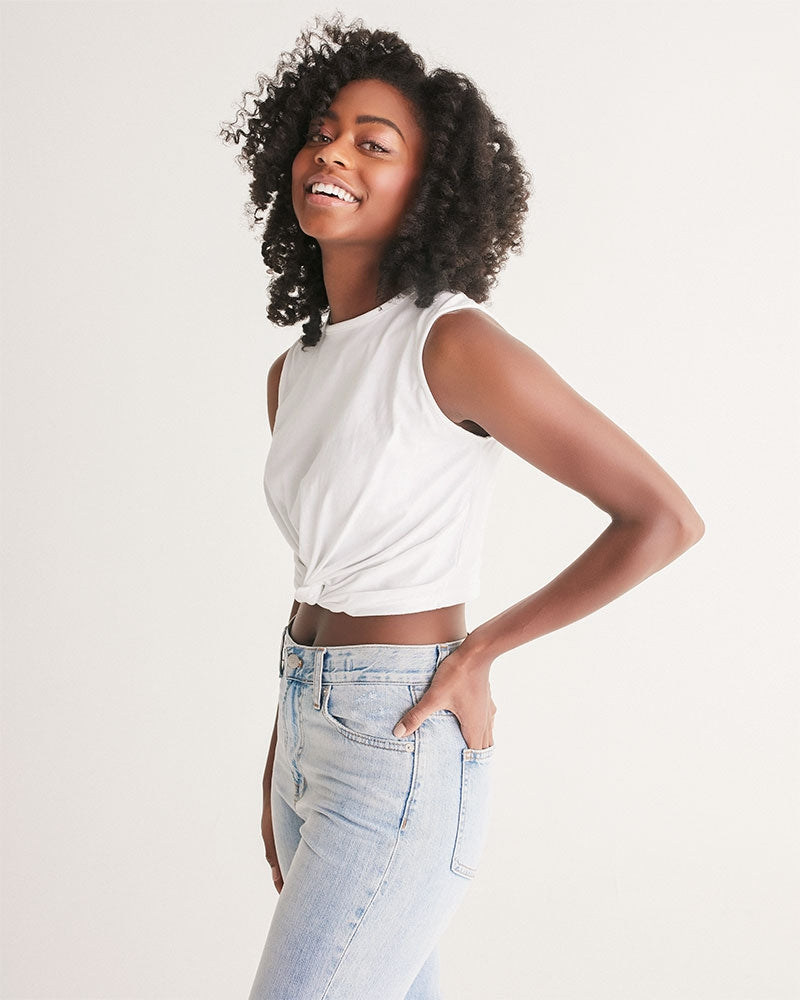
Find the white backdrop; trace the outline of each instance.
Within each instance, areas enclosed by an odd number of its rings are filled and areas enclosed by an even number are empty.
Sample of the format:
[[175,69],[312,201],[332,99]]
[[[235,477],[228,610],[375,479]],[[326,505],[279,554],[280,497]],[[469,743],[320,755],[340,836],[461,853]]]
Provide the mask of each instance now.
[[[401,33],[428,61],[470,74],[514,136],[535,184],[524,256],[511,258],[490,303],[501,323],[645,447],[681,485],[706,522],[706,536],[683,557],[600,612],[504,655],[492,666],[498,787],[482,871],[443,940],[445,996],[457,1000],[798,1000],[798,865],[797,418],[798,264],[798,4],[774,3],[567,2],[409,5],[367,0],[343,13]],[[279,639],[292,603],[290,554],[266,510],[261,479],[269,436],[264,385],[269,364],[301,333],[266,322],[266,273],[244,211],[248,182],[217,133],[260,70],[268,74],[319,8],[269,2],[256,4],[6,3],[2,6],[3,998],[211,1000],[246,997],[276,900],[260,837],[261,776],[275,712]],[[504,452],[485,545],[482,597],[467,608],[469,630],[544,585],[588,546],[609,520],[587,500]]]

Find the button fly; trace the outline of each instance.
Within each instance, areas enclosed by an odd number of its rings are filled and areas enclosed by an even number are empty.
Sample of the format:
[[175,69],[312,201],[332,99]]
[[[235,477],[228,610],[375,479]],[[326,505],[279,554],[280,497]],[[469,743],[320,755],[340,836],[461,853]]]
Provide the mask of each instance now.
[[287,657],[287,666],[294,668],[302,664],[302,660],[298,655],[294,653],[290,653]]

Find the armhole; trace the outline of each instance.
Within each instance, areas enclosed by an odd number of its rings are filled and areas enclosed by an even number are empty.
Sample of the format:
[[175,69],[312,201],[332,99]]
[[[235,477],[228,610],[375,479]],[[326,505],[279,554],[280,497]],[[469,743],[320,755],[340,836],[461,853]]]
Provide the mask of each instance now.
[[277,384],[275,416],[273,421],[272,432],[274,435],[274,429],[277,424],[278,416],[280,409],[282,394],[282,386],[286,387],[286,370],[289,359],[290,353],[294,345],[288,348],[284,354],[283,361],[280,367],[280,371]]
[[431,409],[438,415],[439,422],[445,424],[453,430],[461,440],[468,437],[483,445],[497,441],[490,435],[485,437],[475,434],[452,421],[439,406],[427,380],[424,369],[423,356],[425,346],[435,321],[448,313],[463,309],[478,309],[491,317],[491,312],[480,304],[469,300],[465,303],[454,304],[452,308],[443,309],[430,319],[417,346],[416,361],[419,379],[426,399]]
[[278,406],[279,408],[282,397],[282,392],[288,385],[287,365],[289,366],[291,357],[297,342],[294,343],[286,351],[278,382]]
[[285,392],[288,388],[288,380],[290,377],[287,373],[287,369],[293,362],[295,350],[302,344],[301,338],[299,338],[286,350],[284,360],[282,365],[278,383],[278,408]]

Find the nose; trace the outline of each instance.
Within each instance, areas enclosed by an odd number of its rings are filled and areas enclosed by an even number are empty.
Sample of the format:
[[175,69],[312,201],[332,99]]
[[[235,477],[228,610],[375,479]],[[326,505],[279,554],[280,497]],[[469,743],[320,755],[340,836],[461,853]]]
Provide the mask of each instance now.
[[335,162],[341,165],[347,165],[348,162],[347,157],[342,151],[343,147],[336,139],[319,147],[316,152],[315,159],[318,163]]

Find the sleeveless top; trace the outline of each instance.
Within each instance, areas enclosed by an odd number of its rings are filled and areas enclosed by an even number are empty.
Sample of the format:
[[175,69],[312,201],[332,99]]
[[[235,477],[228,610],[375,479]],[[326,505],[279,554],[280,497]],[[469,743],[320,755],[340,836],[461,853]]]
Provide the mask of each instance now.
[[354,616],[414,613],[458,604],[477,597],[486,519],[501,445],[493,438],[479,436],[453,423],[438,406],[424,375],[421,349],[436,317],[465,306],[493,313],[461,292],[441,291],[428,308],[416,307],[412,289],[356,317],[332,324],[325,319],[317,345],[303,349],[300,337],[288,350],[280,377],[277,412],[264,472],[264,488],[269,509],[294,554],[294,599]]

